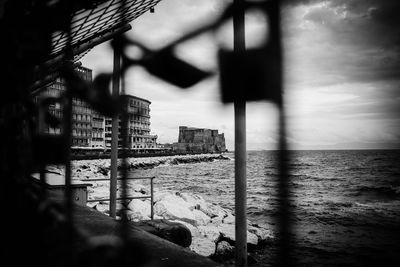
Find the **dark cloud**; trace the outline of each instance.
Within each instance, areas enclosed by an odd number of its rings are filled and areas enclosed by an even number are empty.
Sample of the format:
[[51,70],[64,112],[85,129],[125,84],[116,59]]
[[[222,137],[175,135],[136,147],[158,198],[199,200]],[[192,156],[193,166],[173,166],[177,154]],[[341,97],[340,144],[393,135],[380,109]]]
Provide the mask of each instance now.
[[[353,81],[366,82],[382,80],[400,80],[400,1],[384,0],[339,0],[323,1],[309,0],[307,1],[290,1],[291,7],[301,5],[307,7],[303,20],[317,26],[316,35],[323,33],[325,38],[314,38],[313,42],[320,42],[321,46],[334,49],[326,50],[324,54],[318,54],[319,60],[319,68],[328,75],[340,77],[344,81]],[[302,29],[298,27],[291,30],[290,34],[296,36]]]

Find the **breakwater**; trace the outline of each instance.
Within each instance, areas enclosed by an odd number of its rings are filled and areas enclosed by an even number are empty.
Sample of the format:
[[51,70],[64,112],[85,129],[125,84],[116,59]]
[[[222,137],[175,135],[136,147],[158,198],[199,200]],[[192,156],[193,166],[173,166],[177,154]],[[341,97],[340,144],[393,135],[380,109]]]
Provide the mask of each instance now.
[[[163,165],[174,165],[206,162],[231,160],[231,158],[222,154],[198,154],[194,155],[186,155],[166,156],[154,157],[132,158],[127,158],[127,165],[128,170],[135,170],[139,169],[143,170],[150,169]],[[105,159],[83,160],[77,160],[72,162],[72,177],[75,179],[92,179],[109,177],[110,167],[111,167],[110,158]],[[63,173],[63,166],[50,166],[47,170],[57,173]],[[122,159],[118,159],[118,169],[121,170],[122,166]]]
[[[182,156],[193,155],[200,155],[205,153],[200,152],[196,152],[190,151],[180,152],[174,151],[170,149],[144,149],[128,150],[124,151],[120,149],[118,151],[118,157],[121,158],[124,156],[129,157],[141,158],[154,157]],[[92,148],[88,147],[88,148],[82,147],[84,148],[71,147],[71,156],[72,160],[82,160],[105,159],[109,159],[111,156],[111,151],[108,147],[107,149],[101,148]]]

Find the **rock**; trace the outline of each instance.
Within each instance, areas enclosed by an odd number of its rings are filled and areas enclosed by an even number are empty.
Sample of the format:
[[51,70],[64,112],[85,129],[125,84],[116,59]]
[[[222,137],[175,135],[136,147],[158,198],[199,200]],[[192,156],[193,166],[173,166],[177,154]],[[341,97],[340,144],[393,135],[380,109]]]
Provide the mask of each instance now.
[[103,166],[98,166],[97,172],[103,174],[105,176],[107,176],[109,171],[109,169]]
[[201,236],[207,238],[215,243],[219,240],[221,235],[219,227],[217,227],[208,225],[206,226],[200,226],[197,228]]
[[221,154],[217,157],[216,158],[216,159],[221,160],[230,160],[230,158],[225,156]]
[[148,219],[146,218],[150,219],[151,214],[151,210],[150,201],[148,200],[132,199],[128,205],[128,209],[133,212],[131,215],[130,219],[135,221],[139,220]]
[[192,236],[191,232],[188,227],[183,224],[178,222],[174,222],[161,219],[161,220],[146,221],[142,221],[139,223],[135,223],[135,225],[145,231],[153,234],[183,247],[189,247],[192,242]]
[[191,244],[190,249],[200,255],[208,257],[214,254],[215,252],[215,243],[209,239],[204,237],[198,236],[194,239],[192,236],[193,241],[192,242],[192,246]]
[[108,215],[109,213],[109,204],[107,203],[98,202],[97,205],[96,204],[94,208],[99,211]]
[[189,208],[188,203],[178,196],[170,194],[165,196],[154,205],[154,213],[166,219],[175,220],[179,220],[187,222],[194,225],[197,225],[196,218],[192,211]]
[[196,210],[192,210],[193,215],[194,215],[196,221],[196,225],[206,225],[210,223],[211,222],[211,218],[209,217],[201,211],[194,209]]
[[[235,225],[229,224],[224,224],[218,227],[220,231],[222,238],[227,241],[232,241],[229,243],[234,243],[235,241]],[[247,244],[255,246],[258,244],[258,239],[257,235],[254,234],[247,231]]]
[[204,226],[200,226],[196,227],[189,223],[181,221],[175,221],[185,225],[191,232],[192,236],[192,243],[190,247],[191,250],[199,254],[207,257],[213,255],[215,251],[215,243],[218,238],[220,234],[216,227]]
[[218,243],[215,252],[215,256],[222,260],[230,259],[234,257],[234,247],[230,245],[227,241],[222,241]]
[[207,206],[207,202],[201,196],[187,193],[181,193],[180,195],[182,199],[186,201],[189,205],[191,209],[205,209]]
[[223,218],[223,223],[226,224],[235,224],[235,217],[230,213],[228,213],[226,217]]
[[268,240],[273,239],[274,236],[271,230],[264,228],[251,225],[248,226],[248,231],[251,233],[255,234],[258,238],[259,243],[262,242],[264,242]]
[[126,215],[128,220],[131,221],[136,222],[146,220],[150,220],[150,217],[145,215],[142,213],[138,211],[133,211],[129,209],[125,209],[127,210],[120,210],[118,214],[120,216],[124,215],[123,214],[123,211],[125,211],[125,215]]
[[209,204],[205,206],[207,207],[200,207],[200,210],[204,212],[205,214],[211,218],[211,223],[215,225],[217,225],[221,224],[226,216],[228,216],[228,211],[216,205],[212,204]]

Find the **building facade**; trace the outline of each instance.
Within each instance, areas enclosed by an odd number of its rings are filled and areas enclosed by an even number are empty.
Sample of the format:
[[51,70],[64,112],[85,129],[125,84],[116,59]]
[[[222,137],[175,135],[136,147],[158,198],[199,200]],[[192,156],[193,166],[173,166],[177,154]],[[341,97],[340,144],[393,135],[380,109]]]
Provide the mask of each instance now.
[[[72,105],[72,147],[89,148],[102,148],[106,149],[111,147],[111,137],[112,119],[104,116],[95,110],[88,104],[84,101],[78,98],[73,98]],[[119,140],[119,146],[122,146],[122,139],[123,135],[127,135],[128,139],[128,147],[131,149],[152,149],[157,147],[157,135],[150,135],[150,101],[139,97],[128,95],[121,96],[123,105],[122,110],[126,111],[128,115],[128,124],[126,129],[121,129],[121,121],[119,120],[118,134]],[[59,97],[66,89],[65,83],[62,78],[57,78],[54,82],[42,90],[35,97],[35,101],[38,102],[50,96]],[[50,125],[42,123],[40,133],[45,134],[59,134],[63,131],[61,127],[51,127]],[[83,67],[79,67],[75,70],[85,81],[92,81],[92,70]],[[50,113],[60,119],[62,119],[62,106],[58,103],[54,103],[49,106]]]
[[[92,115],[94,112],[92,108],[84,101],[78,98],[72,98],[72,139],[71,143],[73,147],[90,147],[92,144]],[[55,81],[39,92],[34,98],[36,102],[39,102],[47,97],[59,97],[67,89],[64,81],[62,78],[58,77]],[[43,134],[59,134],[63,131],[61,126],[55,127],[50,126],[49,124],[41,123],[39,132]],[[92,70],[84,67],[76,67],[76,73],[83,79],[90,82],[92,79]],[[62,119],[62,108],[61,104],[57,102],[49,106],[49,112],[60,120]]]
[[172,147],[173,151],[180,153],[188,152],[203,153],[225,152],[226,150],[224,134],[223,133],[219,134],[218,130],[180,126],[179,129],[179,135],[177,143],[173,143]]
[[[121,123],[121,119],[119,119],[119,129],[118,140],[119,146],[122,146],[122,138],[127,136],[128,144],[128,148],[133,149],[157,149],[157,135],[152,135],[150,128],[150,106],[151,102],[149,100],[134,96],[130,95],[121,95],[123,105],[122,109],[127,113],[127,125],[125,128]],[[106,147],[111,147],[111,136],[112,120],[107,117],[105,124]]]

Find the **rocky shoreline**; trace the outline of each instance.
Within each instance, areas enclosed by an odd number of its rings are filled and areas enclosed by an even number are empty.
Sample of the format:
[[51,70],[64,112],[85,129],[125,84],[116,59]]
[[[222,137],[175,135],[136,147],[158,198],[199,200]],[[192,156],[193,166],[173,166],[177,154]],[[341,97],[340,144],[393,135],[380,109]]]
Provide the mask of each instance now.
[[[168,156],[156,157],[134,158],[127,158],[127,167],[129,170],[140,169],[150,169],[162,165],[173,165],[204,162],[210,162],[216,160],[232,160],[232,159],[222,154],[200,154],[196,155],[190,155]],[[110,165],[110,159],[96,159],[92,160],[81,160],[72,162],[72,177],[75,179],[86,179],[105,178],[109,177]],[[49,171],[58,172],[62,172],[62,167],[57,166],[49,167]],[[122,160],[118,158],[118,170],[122,169]]]
[[[212,257],[217,255],[224,258],[228,258],[233,256],[235,241],[235,218],[232,211],[206,201],[201,196],[194,194],[159,190],[155,190],[154,209],[154,219],[165,219],[172,222],[180,223],[189,229],[192,235],[192,243],[189,248],[193,251],[204,256]],[[120,204],[117,209],[119,214],[124,210],[130,221],[136,221],[150,220],[150,200],[133,199],[126,208]],[[247,243],[250,248],[255,248],[274,238],[270,230],[259,226],[248,221]],[[130,183],[128,191],[133,192],[133,196],[142,196],[150,194],[149,190],[146,186]],[[109,206],[108,202],[92,202],[89,206],[106,214],[109,214]],[[103,193],[108,193],[107,187],[94,185],[91,194],[91,198],[97,198]]]
[[[206,201],[203,197],[195,193],[179,192],[154,188],[154,219],[164,219],[182,224],[189,229],[192,235],[192,243],[188,249],[204,256],[227,260],[233,257],[235,241],[235,220],[234,213],[228,209]],[[129,158],[127,163],[128,169],[137,169],[154,168],[163,164],[187,164],[220,160],[232,160],[228,157],[223,155],[207,154],[203,155],[190,155],[148,158]],[[85,181],[98,178],[109,178],[110,160],[104,159],[73,161],[72,172],[73,179]],[[150,199],[135,199],[130,201],[127,208],[118,203],[117,210],[119,214],[124,210],[129,219],[136,222],[150,220]],[[273,239],[273,235],[271,230],[259,226],[248,221],[247,241],[249,248],[256,248]],[[109,194],[109,183],[91,181],[92,187],[88,188],[89,199],[107,198]],[[149,195],[150,188],[137,181],[130,181],[128,183],[128,191],[130,196],[140,196]],[[88,202],[89,206],[105,214],[109,213],[109,202],[98,202]],[[54,167],[49,171],[61,172],[60,168]],[[119,169],[122,163],[119,159]]]

